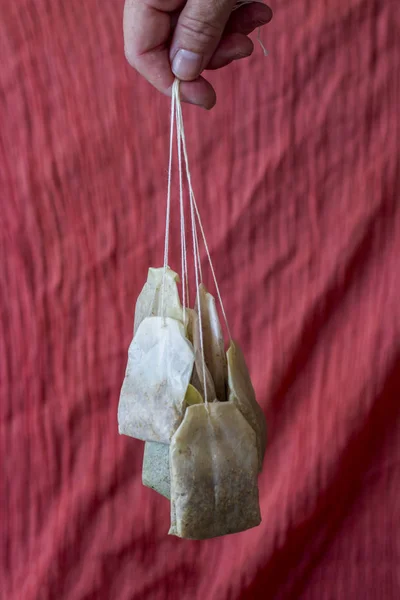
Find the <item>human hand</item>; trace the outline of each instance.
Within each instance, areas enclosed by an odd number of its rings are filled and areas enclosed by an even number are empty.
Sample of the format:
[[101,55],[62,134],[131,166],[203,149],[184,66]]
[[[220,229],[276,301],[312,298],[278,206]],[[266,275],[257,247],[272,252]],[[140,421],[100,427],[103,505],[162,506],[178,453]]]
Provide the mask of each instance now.
[[213,107],[216,101],[214,88],[200,74],[206,69],[219,69],[238,59],[250,56],[253,50],[253,44],[248,35],[255,29],[269,22],[273,15],[269,7],[257,1],[245,5],[232,12],[237,0],[125,0],[124,19],[124,33],[125,55],[130,64],[161,92],[170,95],[175,76],[182,81],[180,88],[182,100],[209,109]]

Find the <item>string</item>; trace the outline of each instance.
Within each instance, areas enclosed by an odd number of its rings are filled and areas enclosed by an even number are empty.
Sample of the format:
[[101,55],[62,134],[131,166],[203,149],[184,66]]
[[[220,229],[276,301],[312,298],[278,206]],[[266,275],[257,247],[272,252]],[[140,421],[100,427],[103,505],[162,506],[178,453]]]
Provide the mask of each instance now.
[[[176,99],[177,115],[177,126],[180,130],[182,139],[182,146],[184,157],[186,171],[186,175],[188,183],[190,201],[195,212],[200,229],[208,260],[213,278],[221,310],[230,341],[232,341],[231,333],[218,282],[216,276],[214,267],[212,261],[210,252],[197,203],[195,197],[191,181],[191,177],[188,158],[186,142],[182,113],[182,109],[179,94]],[[193,229],[194,227],[195,250],[198,264],[200,264],[200,259],[196,223],[194,223]]]
[[175,108],[175,95],[172,93],[171,110],[171,115],[169,155],[168,180],[167,193],[166,221],[165,232],[164,256],[162,286],[161,303],[161,316],[165,319],[165,287],[166,273],[168,265],[169,239],[170,221],[171,194],[172,172],[172,164],[173,144],[174,130]]
[[180,137],[184,156],[187,182],[188,182],[190,204],[191,224],[192,232],[193,254],[195,273],[196,290],[198,301],[199,334],[202,363],[202,373],[204,393],[204,398],[206,406],[208,405],[208,400],[206,376],[205,363],[204,344],[202,318],[200,288],[200,266],[198,248],[198,239],[196,225],[196,217],[194,207],[194,196],[187,156],[186,144],[179,90],[179,82],[177,79],[173,87],[173,95],[175,95],[176,111],[176,119],[177,133]]
[[[183,198],[183,180],[182,157],[182,142],[177,119],[177,126],[176,130],[177,138],[178,165],[179,179],[179,189],[180,211],[180,224],[181,246],[181,257],[182,279],[182,298],[183,322],[186,323],[186,294],[187,296],[187,302],[189,306],[189,295],[188,278],[187,261],[186,238],[186,233],[185,218]],[[174,88],[179,86],[178,79],[173,83]],[[179,91],[177,92],[173,92],[173,97],[179,95]]]
[[[214,282],[229,338],[232,342],[232,338],[221,295],[211,258],[199,212],[192,187],[185,140],[182,112],[179,91],[179,80],[176,79],[173,85],[171,105],[171,120],[168,177],[164,257],[162,285],[161,314],[165,318],[165,291],[166,273],[168,266],[171,198],[173,142],[175,114],[177,122],[177,137],[179,177],[181,226],[181,254],[182,270],[183,310],[184,323],[186,319],[185,310],[186,302],[189,306],[189,293],[185,222],[183,198],[182,153],[182,148],[184,153],[186,176],[188,181],[191,210],[194,208],[200,228]],[[193,248],[197,287],[203,280],[196,224],[196,219],[192,217]],[[263,0],[238,0],[232,11],[236,10],[245,5],[255,2],[263,3]],[[261,39],[261,28],[258,28],[257,38],[265,56],[269,55]]]
[[217,293],[218,298],[226,327],[230,341],[232,341],[232,337],[225,310],[215,272],[210,253],[201,219],[197,204],[194,197],[194,205],[202,236],[206,252],[210,267]]
[[268,56],[268,52],[261,39],[261,28],[258,28],[257,36],[257,40],[262,50],[265,57]]
[[[254,2],[264,3],[263,0],[239,0],[235,5],[232,10],[232,12],[233,12],[245,5],[250,4]],[[261,27],[259,27],[258,30],[257,36],[257,40],[263,52],[264,56],[268,56],[268,52],[263,43],[261,39]]]

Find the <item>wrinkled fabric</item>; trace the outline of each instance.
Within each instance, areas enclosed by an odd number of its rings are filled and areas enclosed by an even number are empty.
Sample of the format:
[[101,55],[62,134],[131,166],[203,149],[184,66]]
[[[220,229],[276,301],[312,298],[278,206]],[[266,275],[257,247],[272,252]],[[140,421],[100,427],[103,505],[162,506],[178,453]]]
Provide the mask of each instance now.
[[[399,125],[400,13],[396,0],[281,1],[272,3],[274,19],[261,35],[270,56],[255,48],[253,57],[206,76],[216,85],[219,101],[213,112],[183,107],[192,177],[231,328],[247,359],[258,399],[267,417],[269,440],[259,483],[262,525],[244,533],[199,543],[168,537],[169,502],[141,484],[143,443],[118,434],[116,414],[132,330],[135,303],[150,266],[162,263],[168,158],[169,100],[159,95],[125,63],[121,27],[122,1],[0,0],[0,411],[1,593],[9,600],[226,600],[266,598],[276,600],[396,599],[400,597],[400,470],[400,284]],[[174,194],[169,265],[180,271],[178,199]],[[204,263],[207,287],[213,288]]]

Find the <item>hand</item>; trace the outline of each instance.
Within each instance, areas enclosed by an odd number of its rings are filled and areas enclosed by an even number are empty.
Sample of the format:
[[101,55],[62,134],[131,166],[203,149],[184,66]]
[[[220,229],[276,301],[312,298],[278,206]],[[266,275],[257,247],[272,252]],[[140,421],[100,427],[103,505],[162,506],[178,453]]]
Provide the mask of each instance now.
[[182,100],[209,109],[213,107],[216,101],[215,90],[200,74],[206,69],[219,69],[235,60],[249,56],[253,50],[253,44],[247,35],[255,29],[269,22],[272,17],[272,10],[267,6],[257,2],[245,5],[232,12],[236,0],[125,0],[124,19],[124,32],[125,54],[129,63],[161,92],[170,95],[175,76],[183,82],[180,87]]

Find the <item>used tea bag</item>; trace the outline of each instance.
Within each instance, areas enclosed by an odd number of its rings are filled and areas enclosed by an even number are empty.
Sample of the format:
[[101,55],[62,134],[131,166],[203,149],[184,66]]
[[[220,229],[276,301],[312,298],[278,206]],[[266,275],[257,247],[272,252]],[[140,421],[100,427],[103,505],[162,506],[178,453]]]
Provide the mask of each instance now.
[[239,346],[232,341],[227,353],[228,367],[228,378],[229,400],[235,404],[256,433],[256,440],[258,453],[259,467],[259,472],[261,469],[266,447],[266,423],[264,414],[256,399],[254,390],[243,354]]
[[[135,335],[141,323],[146,317],[159,315],[161,311],[163,277],[164,279],[164,310],[165,316],[181,320],[183,315],[177,285],[179,278],[175,272],[167,268],[164,276],[164,268],[149,268],[148,277],[136,304],[134,330]],[[170,478],[169,471],[169,446],[156,442],[146,442],[143,462],[142,479],[144,485],[153,489],[169,499]]]
[[[185,158],[184,165],[180,164],[180,209],[183,291],[183,308],[178,293],[178,275],[166,267],[168,261],[171,197],[171,176],[168,185],[163,269],[149,269],[147,280],[138,299],[135,312],[134,338],[129,349],[129,358],[118,409],[119,432],[144,440],[143,483],[171,500],[171,534],[190,539],[204,539],[242,531],[258,525],[261,519],[258,501],[257,477],[265,446],[265,423],[261,422],[262,411],[257,404],[243,357],[233,343],[227,356],[214,299],[201,284],[202,272],[197,231],[200,229],[223,313],[226,318],[203,227],[191,184],[179,91],[179,82],[176,78],[172,87],[171,150],[176,129],[178,154],[182,151]],[[182,165],[186,173],[193,239],[193,259],[196,283],[197,311],[188,309],[190,291],[187,254]]]
[[[146,317],[161,315],[162,293],[162,289],[164,274],[164,267],[159,268],[149,268],[147,280],[137,300],[136,304],[134,326],[134,336],[140,324]],[[164,311],[163,316],[174,318],[182,322],[183,315],[177,285],[179,281],[179,276],[168,267],[165,272],[164,287]]]
[[[146,442],[145,447],[142,472],[142,484],[154,490],[170,500],[170,480],[169,445],[155,442]],[[203,399],[199,393],[193,386],[189,384],[185,398],[185,402],[186,406],[191,406],[198,403],[202,403]]]
[[216,306],[214,297],[208,292],[203,284],[200,284],[196,304],[197,314],[201,309],[201,320],[202,326],[205,362],[210,372],[215,387],[216,397],[221,402],[227,400],[225,388],[227,371],[227,364],[224,340]]
[[255,432],[235,405],[231,402],[215,402],[207,405],[201,404],[188,407],[183,421],[171,440],[170,451],[171,486],[171,527],[169,533],[186,539],[205,539],[245,530],[258,525],[261,521],[258,498],[257,476],[258,472],[258,461]]
[[142,484],[154,490],[168,499],[170,499],[170,486],[169,445],[155,442],[146,442],[144,451],[142,475]]
[[129,348],[127,369],[121,392],[118,413],[119,432],[146,441],[154,441],[168,444],[183,417],[185,397],[194,366],[194,353],[192,345],[186,338],[183,323],[168,317],[148,317],[141,322]]
[[193,344],[195,355],[195,364],[192,375],[191,382],[194,387],[199,391],[204,399],[204,384],[203,367],[205,370],[205,375],[207,394],[207,401],[214,401],[216,398],[216,393],[214,383],[211,375],[207,366],[204,362],[202,356],[200,340],[199,320],[196,311],[191,309],[187,309],[188,322],[187,329],[187,334],[188,338]]

